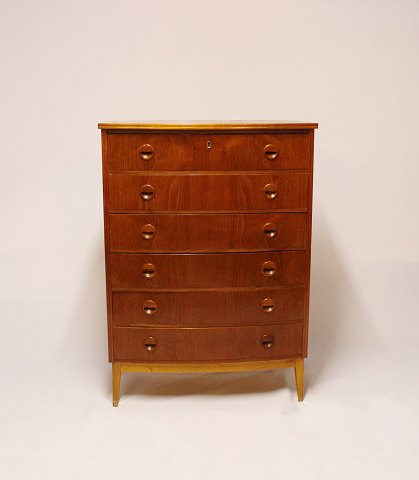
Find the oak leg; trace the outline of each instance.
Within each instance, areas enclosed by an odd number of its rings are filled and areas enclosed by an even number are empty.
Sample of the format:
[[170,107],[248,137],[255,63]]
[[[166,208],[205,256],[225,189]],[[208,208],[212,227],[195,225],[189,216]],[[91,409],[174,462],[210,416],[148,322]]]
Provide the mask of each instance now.
[[304,393],[304,359],[302,358],[296,358],[295,361],[294,367],[295,373],[295,377],[297,392],[298,401],[300,402],[303,401]]
[[120,390],[121,370],[121,363],[119,362],[116,362],[112,363],[112,376],[113,398],[113,406],[116,407],[118,406],[120,394]]

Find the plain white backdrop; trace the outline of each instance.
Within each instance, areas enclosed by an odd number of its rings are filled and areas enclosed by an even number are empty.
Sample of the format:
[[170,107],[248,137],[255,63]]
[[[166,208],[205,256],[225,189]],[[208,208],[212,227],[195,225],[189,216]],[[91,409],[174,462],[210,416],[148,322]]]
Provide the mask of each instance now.
[[[6,479],[178,479],[241,480],[267,478],[284,479],[419,479],[418,443],[419,253],[419,197],[418,114],[419,2],[411,0],[390,1],[170,0],[75,0],[1,1],[0,16],[0,164],[0,374],[0,476]],[[254,119],[318,121],[316,132],[311,315],[309,357],[306,363],[306,399],[297,404],[292,371],[240,374],[161,376],[128,375],[123,378],[119,409],[111,407],[110,367],[107,362],[99,120],[170,120]]]

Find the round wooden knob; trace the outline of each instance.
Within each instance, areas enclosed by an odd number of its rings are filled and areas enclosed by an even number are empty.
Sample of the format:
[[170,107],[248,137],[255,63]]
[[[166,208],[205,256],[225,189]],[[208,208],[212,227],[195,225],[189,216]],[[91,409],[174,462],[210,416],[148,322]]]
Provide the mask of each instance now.
[[157,304],[152,300],[146,300],[143,305],[143,309],[144,313],[148,315],[152,315],[156,313],[157,309]]
[[143,342],[144,348],[149,351],[153,351],[157,349],[158,343],[156,338],[151,336],[143,340]]
[[279,154],[279,150],[277,146],[273,144],[269,144],[265,146],[263,151],[265,158],[269,160],[273,160],[277,158]]
[[264,275],[269,277],[274,275],[276,271],[276,266],[274,262],[270,261],[267,261],[263,263],[262,268],[262,272]]
[[271,298],[265,298],[262,302],[262,310],[267,313],[271,312],[273,311],[275,307],[275,303],[273,299]]
[[155,194],[154,188],[150,185],[147,184],[142,186],[140,191],[140,195],[143,200],[148,201],[153,199]]
[[139,155],[142,159],[147,161],[152,159],[154,155],[154,148],[149,144],[143,144],[139,149]]
[[142,270],[143,275],[147,278],[153,278],[155,275],[156,274],[155,267],[154,265],[150,263],[147,263],[143,265]]
[[153,239],[155,235],[155,227],[151,224],[146,224],[142,226],[141,230],[141,234],[144,239],[149,240]]
[[266,184],[263,190],[265,197],[268,199],[273,199],[277,197],[278,193],[277,191],[277,187],[273,184]]
[[266,223],[263,228],[263,231],[266,238],[272,238],[276,236],[277,232],[277,228],[276,224],[272,223]]
[[268,349],[268,348],[272,348],[275,342],[275,337],[272,335],[263,335],[260,341],[262,347]]

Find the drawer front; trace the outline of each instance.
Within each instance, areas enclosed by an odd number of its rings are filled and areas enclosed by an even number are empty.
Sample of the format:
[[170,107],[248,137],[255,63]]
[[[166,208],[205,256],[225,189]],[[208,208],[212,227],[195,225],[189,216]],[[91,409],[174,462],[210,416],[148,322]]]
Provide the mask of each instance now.
[[114,356],[116,361],[167,361],[171,362],[232,360],[275,359],[297,356],[301,356],[303,351],[303,323],[292,323],[290,324],[232,327],[198,328],[149,328],[113,327]]
[[140,214],[110,214],[110,251],[119,252],[159,251],[163,252],[176,251],[202,251],[283,250],[304,249],[306,245],[307,213],[271,213],[269,214],[210,214],[200,215]]
[[180,289],[191,288],[219,288],[242,287],[274,287],[286,285],[304,285],[306,278],[306,251],[285,251],[281,252],[218,254],[129,254],[115,253],[111,254],[111,282],[112,288],[142,288]]
[[262,174],[240,175],[242,174],[196,175],[175,175],[163,174],[159,175],[115,174],[109,175],[109,207],[111,213],[124,212],[167,211],[226,211],[237,210],[250,211],[295,210],[306,211],[307,205],[308,174],[301,173],[272,175]]
[[148,171],[153,170],[187,171],[234,170],[307,169],[310,161],[310,140],[308,134],[282,133],[284,134],[235,134],[231,135],[219,134],[108,134],[107,153],[110,170]]
[[223,291],[155,292],[113,292],[112,306],[113,310],[113,324],[121,326],[161,326],[165,325],[176,326],[214,326],[245,325],[303,321],[304,315],[305,287],[288,287],[273,289],[234,291]]

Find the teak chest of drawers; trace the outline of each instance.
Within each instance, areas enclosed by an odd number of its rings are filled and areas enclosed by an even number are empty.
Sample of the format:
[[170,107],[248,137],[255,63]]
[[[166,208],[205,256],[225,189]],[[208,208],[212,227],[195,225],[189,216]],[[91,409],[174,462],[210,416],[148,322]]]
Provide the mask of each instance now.
[[118,406],[121,371],[153,372],[204,372],[258,370],[293,367],[295,371],[298,399],[303,400],[303,377],[304,359],[307,355],[314,129],[316,123],[172,123],[148,124],[104,123],[98,125],[102,132],[104,213],[109,355],[113,373],[113,405]]

